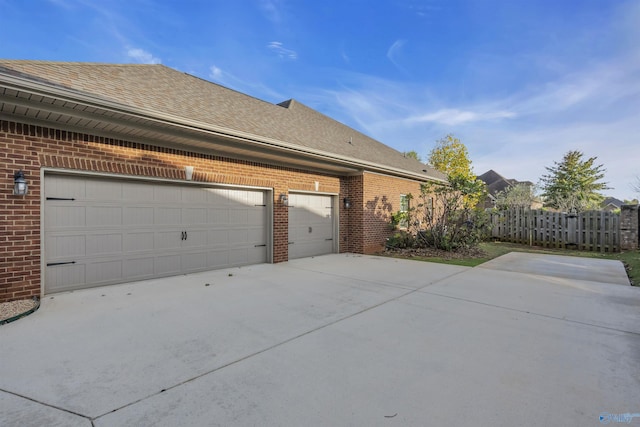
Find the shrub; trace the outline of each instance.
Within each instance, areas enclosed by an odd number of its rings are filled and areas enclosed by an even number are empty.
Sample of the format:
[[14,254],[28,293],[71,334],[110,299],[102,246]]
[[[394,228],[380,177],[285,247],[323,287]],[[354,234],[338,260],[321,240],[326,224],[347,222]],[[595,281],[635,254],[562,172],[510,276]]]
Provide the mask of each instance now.
[[387,239],[386,244],[386,248],[393,249],[400,249],[411,248],[415,246],[416,241],[415,237],[411,234],[405,231],[396,231],[392,236]]

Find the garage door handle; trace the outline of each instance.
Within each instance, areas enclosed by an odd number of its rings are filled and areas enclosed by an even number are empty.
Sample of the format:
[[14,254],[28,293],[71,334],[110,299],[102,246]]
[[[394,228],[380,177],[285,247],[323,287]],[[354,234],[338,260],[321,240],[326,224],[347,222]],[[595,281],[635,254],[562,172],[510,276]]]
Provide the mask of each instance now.
[[329,238],[325,239],[325,241],[331,241],[334,239],[332,238]]
[[254,247],[265,247],[268,245],[264,244],[259,244],[261,245],[254,245]]
[[65,201],[75,201],[75,198],[65,198],[51,197],[47,197],[46,200],[50,200]]
[[61,262],[47,263],[47,266],[56,266],[70,264],[74,264],[77,262],[73,261],[69,261],[71,262]]
[[296,242],[288,242],[289,245],[291,245],[295,243]]

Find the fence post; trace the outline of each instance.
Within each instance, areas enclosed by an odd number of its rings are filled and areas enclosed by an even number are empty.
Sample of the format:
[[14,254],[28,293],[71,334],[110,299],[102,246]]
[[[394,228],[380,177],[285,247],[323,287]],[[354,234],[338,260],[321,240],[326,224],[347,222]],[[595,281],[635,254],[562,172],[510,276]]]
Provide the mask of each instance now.
[[577,246],[576,241],[576,227],[578,220],[578,215],[574,213],[570,213],[566,215],[567,227],[567,232],[566,236],[565,247],[570,246],[574,248]]
[[619,224],[619,234],[620,250],[637,250],[639,246],[639,209],[640,205],[622,205]]

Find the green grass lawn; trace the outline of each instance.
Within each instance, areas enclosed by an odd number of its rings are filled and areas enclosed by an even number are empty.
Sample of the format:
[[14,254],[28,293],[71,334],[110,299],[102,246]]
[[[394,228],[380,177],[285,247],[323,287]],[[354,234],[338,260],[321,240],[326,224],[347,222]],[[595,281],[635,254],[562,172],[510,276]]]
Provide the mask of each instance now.
[[501,242],[485,242],[480,244],[480,254],[466,257],[440,257],[412,256],[411,259],[473,267],[510,252],[521,252],[562,255],[606,259],[619,260],[623,262],[630,280],[634,286],[640,286],[640,251],[633,251],[613,253],[604,253],[572,250],[566,249],[554,249]]

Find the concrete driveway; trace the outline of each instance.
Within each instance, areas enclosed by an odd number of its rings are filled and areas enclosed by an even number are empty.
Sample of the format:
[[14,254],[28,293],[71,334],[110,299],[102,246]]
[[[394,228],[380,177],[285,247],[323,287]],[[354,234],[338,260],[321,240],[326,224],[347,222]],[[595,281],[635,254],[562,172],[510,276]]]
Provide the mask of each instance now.
[[[552,425],[575,426],[601,425],[598,418],[640,413],[640,290],[629,286],[621,263],[613,261],[527,254],[510,254],[475,268],[470,268],[360,255],[330,255],[274,265],[259,265],[59,294],[45,298],[39,311],[16,322],[0,326],[0,426],[297,426]],[[640,416],[631,421],[640,426]]]

